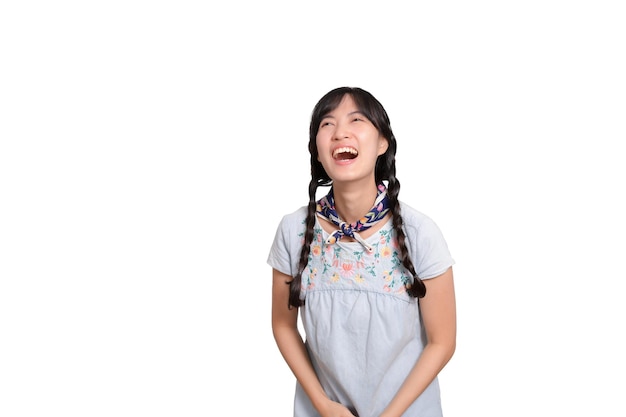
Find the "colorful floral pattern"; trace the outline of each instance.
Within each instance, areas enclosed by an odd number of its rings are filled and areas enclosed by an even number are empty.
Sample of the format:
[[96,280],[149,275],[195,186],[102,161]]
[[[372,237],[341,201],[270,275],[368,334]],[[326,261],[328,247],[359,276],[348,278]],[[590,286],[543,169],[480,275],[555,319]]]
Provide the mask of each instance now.
[[352,289],[380,292],[401,295],[406,295],[406,286],[411,280],[410,276],[399,260],[398,244],[393,232],[390,221],[374,235],[367,239],[374,251],[368,252],[359,242],[349,242],[339,241],[328,244],[324,242],[324,232],[318,223],[314,229],[314,236],[309,257],[309,262],[302,276],[302,293],[313,290]]

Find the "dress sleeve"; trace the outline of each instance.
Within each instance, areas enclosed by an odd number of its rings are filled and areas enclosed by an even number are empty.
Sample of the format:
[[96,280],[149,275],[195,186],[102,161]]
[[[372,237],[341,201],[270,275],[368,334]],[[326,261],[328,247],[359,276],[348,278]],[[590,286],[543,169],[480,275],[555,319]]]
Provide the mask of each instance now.
[[455,263],[452,257],[445,239],[438,225],[429,217],[420,213],[415,212],[408,216],[405,226],[409,248],[417,275],[421,279],[429,279],[440,275]]
[[304,226],[303,224],[306,211],[306,206],[293,213],[284,216],[281,220],[277,228],[273,242],[266,262],[273,268],[283,273],[292,277],[297,273],[297,264],[302,244],[302,239]]

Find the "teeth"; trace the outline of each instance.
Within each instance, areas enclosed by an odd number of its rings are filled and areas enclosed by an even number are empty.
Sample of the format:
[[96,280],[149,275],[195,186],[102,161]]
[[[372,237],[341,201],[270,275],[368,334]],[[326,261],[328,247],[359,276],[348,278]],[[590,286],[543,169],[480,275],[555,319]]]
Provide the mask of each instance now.
[[337,148],[333,153],[333,157],[338,157],[336,156],[342,153],[349,153],[355,155],[359,154],[358,153],[355,148],[348,147]]

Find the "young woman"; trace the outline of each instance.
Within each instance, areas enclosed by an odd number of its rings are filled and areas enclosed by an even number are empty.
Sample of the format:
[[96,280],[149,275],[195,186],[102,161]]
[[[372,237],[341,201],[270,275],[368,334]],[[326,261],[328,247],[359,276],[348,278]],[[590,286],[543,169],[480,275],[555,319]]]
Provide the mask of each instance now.
[[[398,199],[400,184],[395,175],[396,142],[387,113],[379,101],[367,91],[359,88],[341,87],[328,92],[314,107],[310,124],[309,150],[311,157],[311,176],[308,205],[284,216],[279,225],[267,260],[273,271],[272,327],[277,346],[297,380],[294,407],[294,417],[398,417],[402,416],[429,417],[443,416],[437,376],[453,355],[456,341],[456,313],[452,266],[454,262],[439,228],[431,219]],[[320,186],[329,186],[328,194],[316,202],[316,192]],[[304,335],[298,331],[298,313],[301,317]]]

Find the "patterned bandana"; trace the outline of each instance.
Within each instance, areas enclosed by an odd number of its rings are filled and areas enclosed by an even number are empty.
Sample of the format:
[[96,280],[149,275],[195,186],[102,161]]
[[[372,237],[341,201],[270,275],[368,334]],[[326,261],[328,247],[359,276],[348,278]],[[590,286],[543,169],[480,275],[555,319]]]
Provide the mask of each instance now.
[[326,240],[326,244],[333,244],[344,236],[349,236],[362,244],[370,252],[374,249],[357,233],[363,231],[369,228],[385,217],[389,210],[389,199],[387,195],[385,184],[378,184],[378,194],[373,207],[367,214],[356,222],[349,224],[343,221],[338,215],[335,209],[333,189],[331,189],[328,194],[317,202],[317,207],[316,214],[320,217],[329,221],[340,228],[331,234]]

